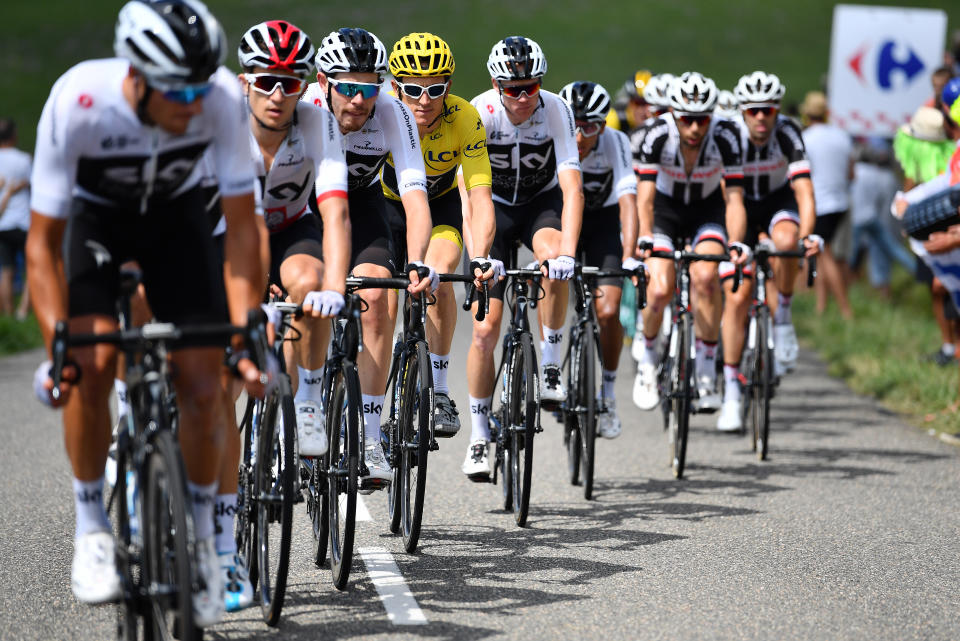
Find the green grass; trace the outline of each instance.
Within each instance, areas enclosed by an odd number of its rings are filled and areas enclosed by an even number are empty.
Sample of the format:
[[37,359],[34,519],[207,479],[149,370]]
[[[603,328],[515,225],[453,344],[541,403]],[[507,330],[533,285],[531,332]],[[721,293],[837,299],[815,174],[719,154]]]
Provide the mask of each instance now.
[[831,302],[823,316],[815,315],[813,294],[798,294],[794,307],[794,320],[802,344],[817,351],[827,364],[829,373],[845,380],[854,391],[877,398],[887,407],[920,426],[950,433],[960,432],[960,416],[942,412],[957,399],[959,369],[956,365],[943,368],[922,359],[940,346],[940,335],[932,316],[929,290],[900,270],[895,277],[891,301],[885,300],[867,285],[856,283],[849,292],[855,320],[845,322]]
[[0,316],[0,356],[42,346],[42,339],[39,327],[34,316],[30,314],[25,321],[19,321],[9,316]]
[[[225,25],[231,48],[228,64],[236,68],[234,49],[242,32],[254,23],[271,18],[287,18],[305,29],[317,41],[332,29],[343,26],[364,26],[379,35],[389,49],[397,38],[412,31],[432,31],[444,37],[453,48],[457,64],[455,92],[469,98],[490,86],[484,63],[493,43],[506,35],[528,35],[542,44],[550,64],[545,87],[554,90],[575,79],[596,80],[613,92],[638,67],[677,73],[694,68],[714,77],[721,86],[731,87],[738,77],[759,67],[778,73],[788,87],[787,101],[799,101],[807,90],[818,88],[828,65],[830,31],[834,2],[815,0],[794,3],[747,0],[735,4],[707,0],[587,3],[568,0],[528,0],[522,3],[493,0],[478,2],[413,2],[406,0],[324,3],[282,0],[265,3],[259,0],[209,0],[209,6]],[[73,64],[85,59],[112,55],[113,27],[121,2],[52,0],[33,2],[14,0],[5,4],[0,53],[5,73],[0,74],[0,95],[4,96],[2,111],[20,122],[22,147],[33,148],[37,118],[54,80]],[[960,27],[960,3],[882,0],[871,4],[938,7],[947,10],[950,28]]]

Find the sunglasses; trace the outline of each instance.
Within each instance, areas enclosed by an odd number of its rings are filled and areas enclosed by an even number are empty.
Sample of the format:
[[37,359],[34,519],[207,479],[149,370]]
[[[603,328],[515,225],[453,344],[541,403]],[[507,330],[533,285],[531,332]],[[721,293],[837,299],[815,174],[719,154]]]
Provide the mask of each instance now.
[[542,83],[538,80],[524,85],[505,86],[501,84],[499,86],[501,94],[513,98],[518,99],[524,95],[528,97],[532,97],[538,94]]
[[710,115],[702,114],[676,114],[677,120],[687,126],[694,124],[704,125],[710,121],[711,117]]
[[602,127],[602,124],[598,122],[585,122],[576,124],[576,133],[580,134],[586,137],[592,137],[597,135],[600,131]]
[[164,98],[170,101],[182,104],[191,104],[198,100],[203,98],[209,93],[212,88],[212,84],[208,83],[191,85],[174,88],[170,88],[156,87],[161,91]]
[[449,81],[443,83],[435,84],[425,87],[417,84],[409,83],[398,83],[404,95],[412,99],[419,100],[425,91],[430,100],[438,99],[444,96],[449,85]]
[[337,92],[347,98],[351,99],[360,93],[365,100],[379,96],[381,85],[376,83],[342,82],[329,77],[328,80]]
[[291,76],[276,75],[265,73],[259,73],[257,74],[243,74],[246,81],[258,92],[268,96],[273,94],[279,86],[283,95],[287,97],[299,95],[304,90],[307,80]]
[[742,108],[743,112],[751,116],[756,117],[761,115],[765,116],[775,114],[778,110],[778,108],[773,106],[761,106],[757,107],[748,107]]

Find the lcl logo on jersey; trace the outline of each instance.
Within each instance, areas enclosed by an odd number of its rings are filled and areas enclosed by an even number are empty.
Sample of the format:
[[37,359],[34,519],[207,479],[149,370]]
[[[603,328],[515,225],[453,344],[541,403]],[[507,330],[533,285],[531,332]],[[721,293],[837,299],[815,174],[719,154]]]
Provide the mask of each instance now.
[[909,85],[922,74],[926,66],[912,47],[892,39],[887,39],[875,44],[869,41],[863,43],[846,62],[863,85],[874,83],[883,90],[893,90],[896,77],[903,78],[899,86]]

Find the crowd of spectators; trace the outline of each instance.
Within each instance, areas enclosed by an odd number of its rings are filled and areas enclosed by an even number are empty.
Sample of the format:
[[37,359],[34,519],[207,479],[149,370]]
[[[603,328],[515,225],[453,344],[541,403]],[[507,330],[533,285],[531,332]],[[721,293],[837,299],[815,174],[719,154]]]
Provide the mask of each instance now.
[[[17,136],[15,123],[9,119],[0,119],[0,315],[15,315],[17,319],[24,320],[28,314],[29,303],[23,270],[24,261],[23,252],[30,218],[29,201],[29,192],[31,165],[31,156],[17,148]],[[19,303],[15,305],[15,297],[18,290],[23,291]]]

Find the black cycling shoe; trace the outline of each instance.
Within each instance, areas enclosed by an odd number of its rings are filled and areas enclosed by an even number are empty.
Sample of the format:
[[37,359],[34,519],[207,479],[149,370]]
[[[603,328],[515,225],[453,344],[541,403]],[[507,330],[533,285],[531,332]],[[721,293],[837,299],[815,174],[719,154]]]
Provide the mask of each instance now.
[[450,399],[448,393],[436,392],[435,397],[434,430],[435,436],[439,438],[449,438],[454,436],[459,432],[461,425],[457,409],[454,401]]

